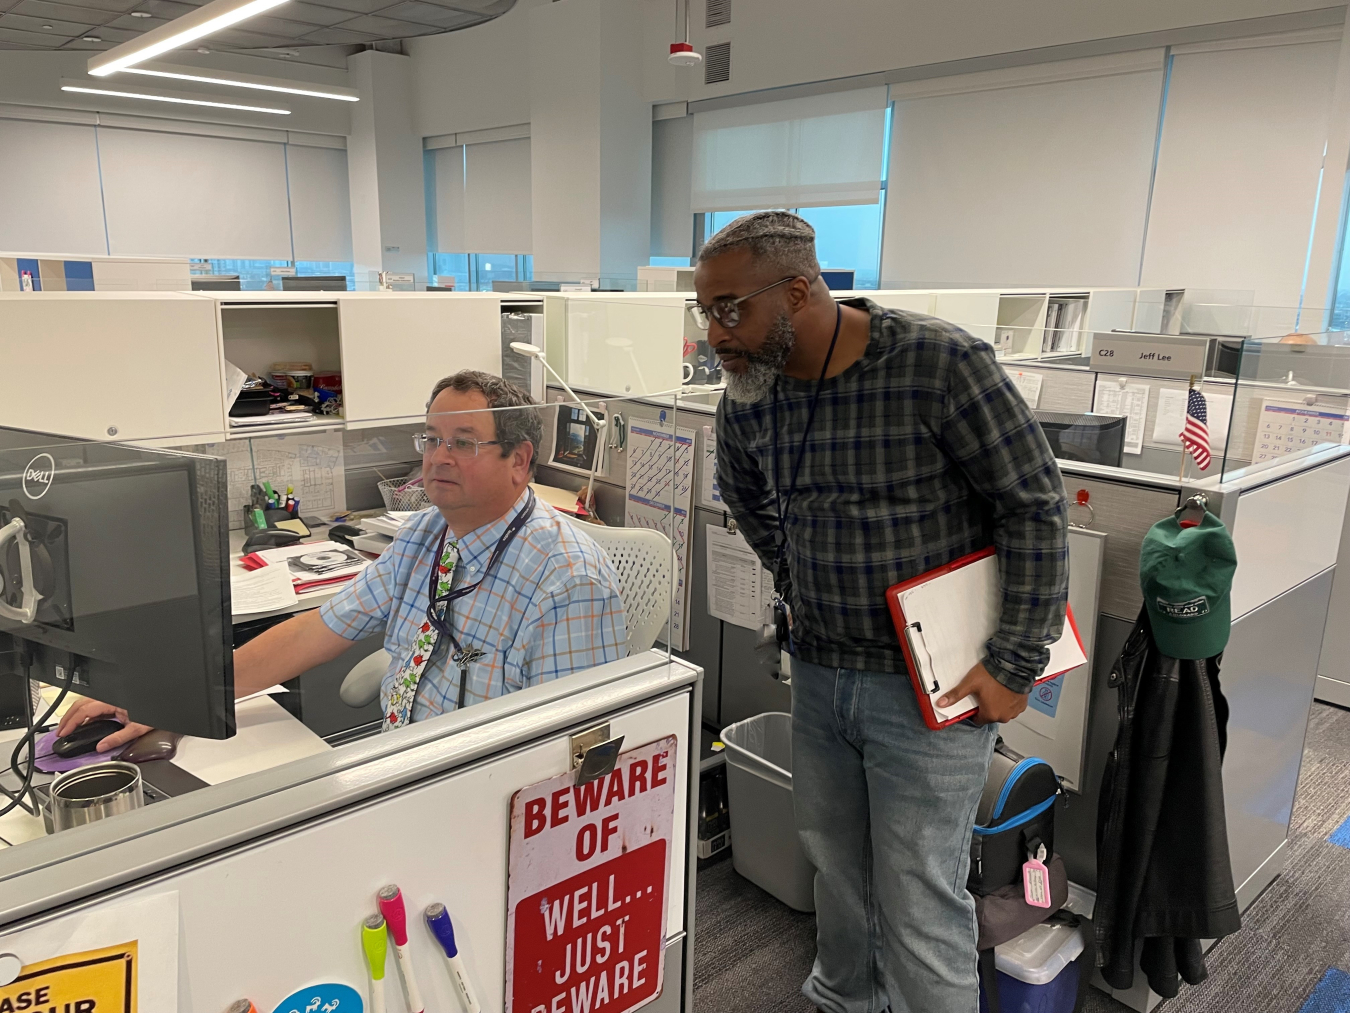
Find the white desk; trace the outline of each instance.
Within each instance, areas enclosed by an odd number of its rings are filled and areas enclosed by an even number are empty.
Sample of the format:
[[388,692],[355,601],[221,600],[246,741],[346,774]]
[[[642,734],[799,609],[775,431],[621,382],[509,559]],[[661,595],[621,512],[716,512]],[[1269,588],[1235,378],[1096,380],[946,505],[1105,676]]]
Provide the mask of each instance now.
[[[268,696],[260,696],[236,705],[237,732],[231,739],[219,740],[184,737],[172,762],[210,785],[275,767],[305,757],[328,751],[331,747]],[[17,845],[46,835],[43,820],[17,808],[0,819],[0,847]],[[0,747],[6,760],[21,732],[16,730],[0,735]]]

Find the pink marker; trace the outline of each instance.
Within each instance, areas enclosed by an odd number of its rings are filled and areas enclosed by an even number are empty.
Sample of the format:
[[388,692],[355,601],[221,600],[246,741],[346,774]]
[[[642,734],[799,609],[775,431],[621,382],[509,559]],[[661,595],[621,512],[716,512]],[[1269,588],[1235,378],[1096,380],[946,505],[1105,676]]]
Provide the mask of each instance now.
[[407,922],[404,902],[400,890],[396,885],[390,884],[380,889],[377,895],[378,905],[394,943],[396,959],[404,981],[410,1013],[425,1013],[425,1009],[416,980],[408,943]]

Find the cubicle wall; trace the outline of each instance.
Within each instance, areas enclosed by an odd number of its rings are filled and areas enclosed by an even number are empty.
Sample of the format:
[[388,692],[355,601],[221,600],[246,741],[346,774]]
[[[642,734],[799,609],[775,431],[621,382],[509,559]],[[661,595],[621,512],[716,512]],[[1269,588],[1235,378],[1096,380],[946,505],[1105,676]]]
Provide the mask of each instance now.
[[[628,749],[674,736],[675,810],[667,884],[664,953],[648,954],[647,974],[664,964],[664,987],[652,1011],[692,1011],[693,886],[700,674],[691,666],[651,653],[503,698],[407,730],[152,806],[119,818],[0,852],[0,952],[17,954],[24,962],[141,939],[139,1009],[217,1013],[244,997],[266,1011],[299,988],[329,981],[353,987],[365,998],[370,990],[358,932],[362,919],[375,910],[375,893],[388,882],[400,885],[408,907],[411,958],[429,1010],[459,1008],[441,957],[420,916],[426,904],[442,902],[451,914],[467,974],[485,1010],[503,1010],[507,953],[506,888],[511,799],[516,790],[569,770],[570,736],[603,723]],[[391,953],[385,995],[390,1013],[409,1009]]]

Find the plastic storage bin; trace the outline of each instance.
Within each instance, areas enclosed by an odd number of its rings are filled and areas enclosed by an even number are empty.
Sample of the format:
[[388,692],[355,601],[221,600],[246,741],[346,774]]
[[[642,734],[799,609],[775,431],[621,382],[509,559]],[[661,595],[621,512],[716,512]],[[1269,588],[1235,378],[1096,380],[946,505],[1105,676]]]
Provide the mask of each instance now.
[[772,711],[729,725],[720,734],[726,749],[733,866],[737,872],[790,907],[803,912],[814,912],[814,869],[801,850],[794,820],[792,790],[791,715]]
[[[995,949],[995,956],[1001,1013],[1072,1013],[1076,1004],[1079,981],[1079,969],[1075,961],[1085,948],[1082,929],[1074,925],[1042,923]],[[987,1013],[988,1006],[982,989],[980,1000],[980,1013]]]

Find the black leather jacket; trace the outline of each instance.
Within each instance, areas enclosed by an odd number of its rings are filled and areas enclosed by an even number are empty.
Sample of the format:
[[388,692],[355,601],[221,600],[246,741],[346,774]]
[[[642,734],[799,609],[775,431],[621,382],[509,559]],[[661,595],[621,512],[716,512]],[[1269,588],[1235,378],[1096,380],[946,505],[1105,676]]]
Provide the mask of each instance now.
[[1162,655],[1154,644],[1146,613],[1142,612],[1111,672],[1109,684],[1118,689],[1119,731],[1102,783],[1097,830],[1098,894],[1093,918],[1098,960],[1104,978],[1114,988],[1127,989],[1132,983],[1137,939],[1145,940],[1140,963],[1153,990],[1165,998],[1177,995],[1179,977],[1194,985],[1206,976],[1200,945],[1201,939],[1216,939],[1237,931],[1240,926],[1227,840],[1222,779],[1228,707],[1219,687],[1219,656],[1199,661],[1182,661]]

